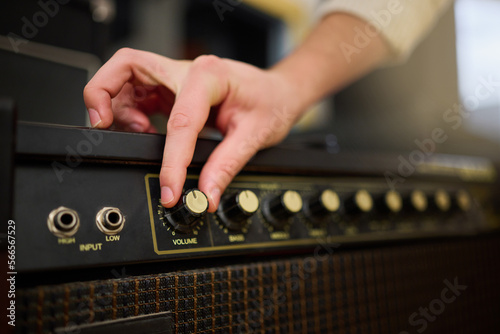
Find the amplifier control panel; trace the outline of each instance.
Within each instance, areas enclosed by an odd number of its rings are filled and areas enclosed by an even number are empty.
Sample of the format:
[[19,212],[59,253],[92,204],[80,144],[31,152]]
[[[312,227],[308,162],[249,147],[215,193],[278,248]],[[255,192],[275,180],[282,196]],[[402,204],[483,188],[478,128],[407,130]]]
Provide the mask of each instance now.
[[14,216],[16,227],[16,270],[30,271],[116,265],[145,262],[232,255],[250,255],[283,252],[332,250],[332,245],[433,237],[450,237],[474,234],[499,228],[499,212],[493,201],[499,188],[490,183],[476,183],[421,180],[408,180],[394,189],[389,188],[383,177],[346,176],[326,177],[292,176],[264,173],[243,173],[233,181],[223,195],[217,213],[207,213],[207,197],[197,188],[199,172],[191,170],[186,181],[181,201],[172,209],[165,209],[160,203],[160,186],[156,166],[83,163],[61,174],[50,160],[28,160],[17,165],[15,181]]
[[388,188],[382,180],[372,179],[361,179],[270,176],[241,176],[236,178],[222,197],[217,213],[207,213],[208,203],[206,196],[197,189],[197,176],[190,176],[186,182],[183,197],[173,209],[166,209],[160,204],[159,175],[149,174],[145,178],[148,200],[150,229],[155,253],[162,256],[194,255],[206,256],[212,253],[227,253],[233,251],[269,251],[321,245],[325,244],[422,237],[471,234],[487,227],[476,199],[464,188],[444,184],[428,183],[409,184],[396,190]]
[[[466,236],[500,230],[500,190],[496,165],[484,158],[434,154],[426,159],[411,175],[396,183],[386,180],[386,173],[399,173],[399,158],[397,154],[340,153],[333,155],[321,149],[274,147],[257,153],[223,194],[218,210],[214,213],[207,213],[208,199],[197,187],[200,170],[217,145],[218,141],[198,140],[181,199],[173,209],[165,209],[160,202],[159,176],[165,139],[163,135],[142,134],[18,122],[15,138],[5,138],[15,144],[12,153],[12,200],[4,203],[15,223],[16,241],[16,271],[23,272],[79,268],[221,256],[234,256],[306,251],[331,251],[333,246],[421,238]],[[174,261],[164,265],[177,267]]]

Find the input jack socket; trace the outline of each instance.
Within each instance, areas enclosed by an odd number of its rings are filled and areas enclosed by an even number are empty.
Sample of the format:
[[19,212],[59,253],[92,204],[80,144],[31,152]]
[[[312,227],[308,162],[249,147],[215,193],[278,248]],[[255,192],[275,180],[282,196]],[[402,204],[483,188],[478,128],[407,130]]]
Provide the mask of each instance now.
[[124,226],[125,221],[125,217],[121,211],[117,208],[111,207],[104,207],[97,213],[96,220],[96,224],[99,230],[103,233],[107,235],[115,235],[121,232]]
[[58,208],[51,211],[47,219],[47,224],[50,232],[57,236],[57,237],[64,238],[73,236],[78,230],[80,226],[80,220],[77,212],[74,210],[62,206]]

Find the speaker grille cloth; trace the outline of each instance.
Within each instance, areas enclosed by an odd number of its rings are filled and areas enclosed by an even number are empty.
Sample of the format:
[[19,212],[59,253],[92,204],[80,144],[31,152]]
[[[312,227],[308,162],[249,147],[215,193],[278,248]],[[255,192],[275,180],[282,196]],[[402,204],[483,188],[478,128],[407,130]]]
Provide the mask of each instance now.
[[[51,333],[54,328],[109,320],[167,311],[171,311],[174,322],[173,333],[399,333],[404,330],[414,334],[423,328],[422,320],[417,325],[409,323],[411,315],[423,308],[433,307],[435,312],[426,322],[425,333],[497,333],[500,328],[500,276],[499,272],[500,244],[498,237],[443,241],[358,250],[341,250],[329,255],[306,256],[281,260],[126,278],[37,287],[18,291],[16,333]],[[442,299],[443,289],[456,282],[467,287],[454,295],[449,291],[444,295],[448,301],[455,295],[454,302],[435,302]],[[413,320],[426,319],[419,314]]]

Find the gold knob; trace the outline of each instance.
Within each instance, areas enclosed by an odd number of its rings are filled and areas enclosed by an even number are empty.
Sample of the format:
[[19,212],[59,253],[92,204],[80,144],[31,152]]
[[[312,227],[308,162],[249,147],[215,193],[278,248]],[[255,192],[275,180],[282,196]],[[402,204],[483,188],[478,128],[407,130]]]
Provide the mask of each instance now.
[[442,212],[446,212],[450,209],[451,203],[450,198],[447,192],[442,189],[439,189],[435,192],[434,197],[434,204],[436,208]]
[[185,200],[185,205],[187,209],[193,213],[197,214],[201,214],[205,212],[208,208],[208,201],[206,195],[200,191],[196,189],[187,193]]
[[248,190],[244,190],[239,193],[237,197],[238,204],[242,211],[248,215],[250,215],[254,213],[258,210],[259,206],[259,200],[256,194],[252,191]]
[[371,211],[373,207],[373,201],[372,197],[369,192],[363,189],[357,191],[354,196],[354,203],[357,209],[360,211],[365,213]]
[[176,231],[183,233],[191,233],[198,224],[207,211],[209,203],[205,194],[197,189],[186,190],[181,199],[172,209],[164,209],[164,217]]
[[427,209],[428,203],[426,195],[420,190],[413,190],[410,195],[410,204],[412,209],[418,212],[423,212]]
[[472,201],[470,196],[468,192],[462,189],[455,194],[456,207],[457,206],[461,211],[466,212],[470,210],[472,206]]
[[249,223],[248,219],[259,209],[259,200],[257,196],[253,191],[248,190],[244,190],[236,193],[231,193],[224,196],[217,211],[218,216],[227,228],[234,231],[241,231]]
[[390,212],[397,213],[401,211],[402,209],[402,199],[400,195],[397,191],[391,190],[387,192],[386,192],[384,196],[384,202],[386,207]]
[[288,190],[283,194],[282,201],[283,205],[289,212],[293,213],[297,213],[301,211],[303,204],[302,198],[298,192],[290,190]]
[[331,213],[336,212],[340,209],[340,199],[337,193],[334,191],[330,189],[326,189],[321,193],[320,198],[320,202],[325,209],[329,212]]
[[279,228],[284,228],[289,222],[290,218],[301,211],[303,206],[303,202],[301,196],[297,191],[289,190],[280,195],[269,198],[263,202],[263,213],[267,221],[271,223],[274,227]]

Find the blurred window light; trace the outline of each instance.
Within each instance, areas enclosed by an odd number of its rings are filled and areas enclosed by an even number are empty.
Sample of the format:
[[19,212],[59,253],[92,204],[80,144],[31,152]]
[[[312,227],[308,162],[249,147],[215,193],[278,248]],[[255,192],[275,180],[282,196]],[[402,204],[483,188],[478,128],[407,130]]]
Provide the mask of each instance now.
[[[466,123],[467,130],[500,141],[500,0],[456,0],[455,5],[457,53],[459,92],[464,105],[473,111]],[[483,84],[483,79],[497,84],[491,86],[495,88],[487,97],[477,98],[478,103],[471,107],[467,105],[466,101],[477,95],[478,87]]]

